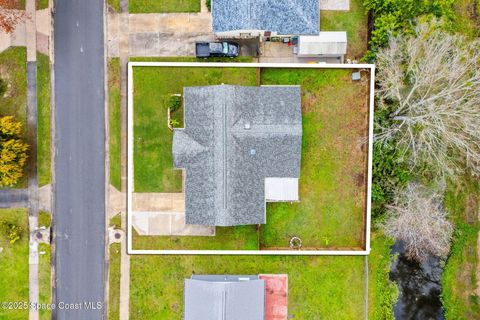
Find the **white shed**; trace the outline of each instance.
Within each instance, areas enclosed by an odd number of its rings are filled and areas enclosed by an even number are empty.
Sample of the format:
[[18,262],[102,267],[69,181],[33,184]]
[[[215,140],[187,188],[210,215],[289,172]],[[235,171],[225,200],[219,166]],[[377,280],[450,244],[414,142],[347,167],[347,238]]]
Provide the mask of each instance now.
[[327,32],[321,31],[318,36],[300,36],[298,40],[298,47],[296,51],[298,57],[315,57],[336,58],[340,58],[343,63],[343,58],[347,51],[347,36],[346,32]]

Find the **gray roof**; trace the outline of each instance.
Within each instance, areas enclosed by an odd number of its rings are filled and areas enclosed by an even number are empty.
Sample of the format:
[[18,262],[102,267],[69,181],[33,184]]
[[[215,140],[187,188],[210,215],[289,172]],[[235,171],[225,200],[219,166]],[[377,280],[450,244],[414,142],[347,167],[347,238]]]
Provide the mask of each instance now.
[[242,320],[246,319],[253,320],[264,320],[265,306],[265,285],[264,280],[260,280],[255,276],[252,280],[240,281],[235,279],[223,281],[213,280],[185,279],[184,304],[184,320]]
[[186,224],[221,226],[256,224],[265,224],[265,177],[279,177],[298,178],[300,173],[301,144],[302,128],[300,87],[247,87],[222,85],[203,87],[184,87],[184,129],[174,129],[173,150],[174,167],[186,169],[185,195]]
[[212,3],[212,23],[214,32],[220,32],[238,30],[264,30],[276,32],[281,35],[315,35],[319,33],[320,27],[320,15],[319,0],[214,0]]

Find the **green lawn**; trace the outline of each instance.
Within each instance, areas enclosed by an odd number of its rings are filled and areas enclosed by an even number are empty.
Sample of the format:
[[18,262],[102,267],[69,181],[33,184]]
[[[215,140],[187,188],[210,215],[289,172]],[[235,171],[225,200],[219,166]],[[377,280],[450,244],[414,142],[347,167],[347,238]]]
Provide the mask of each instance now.
[[[51,250],[50,245],[42,243],[39,246],[39,284],[39,302],[42,304],[47,304],[51,303],[52,288],[51,277]],[[46,320],[51,319],[51,311],[42,309],[40,312],[40,319]]]
[[200,0],[129,0],[129,13],[157,13],[180,12],[200,12]]
[[[0,54],[0,78],[4,79],[8,84],[9,86],[4,96],[0,98],[0,116],[13,115],[15,119],[23,124],[26,139],[27,135],[26,129],[27,115],[26,75],[26,49],[23,47],[12,47],[1,53]],[[26,173],[14,187],[23,188],[27,186],[27,178]]]
[[[11,245],[3,232],[0,232],[0,247],[4,249],[0,254],[0,302],[28,302],[29,297],[28,284],[28,255],[29,251],[28,226],[28,217],[27,210],[23,209],[0,209],[0,222],[5,222],[12,223],[22,228],[21,239]],[[28,309],[24,310],[7,310],[0,307],[0,319],[7,319],[12,320],[28,318]]]
[[236,227],[216,227],[216,236],[139,236],[137,232],[133,230],[133,245],[134,249],[143,250],[228,250],[259,250],[257,226],[238,226]]
[[120,0],[107,0],[108,5],[112,8],[115,12],[120,13],[121,9],[120,2]]
[[446,209],[450,214],[450,218],[455,225],[456,229],[451,253],[446,263],[442,278],[442,298],[445,310],[446,319],[459,320],[476,319],[480,319],[480,304],[479,297],[474,294],[477,283],[477,276],[476,271],[479,266],[477,254],[477,236],[480,229],[480,224],[477,219],[480,201],[480,182],[476,181],[471,177],[466,177],[457,183],[453,183],[448,187],[445,203]]
[[320,10],[320,31],[346,31],[347,33],[348,46],[347,53],[347,58],[356,59],[360,59],[367,52],[367,42],[368,18],[363,5],[363,0],[350,0],[350,11],[338,11]]
[[[36,9],[39,10],[48,8],[49,0],[36,0]],[[38,60],[38,56],[37,54],[37,58]]]
[[[46,304],[51,303],[52,290],[51,275],[51,248],[49,244],[40,243],[38,248],[39,254],[39,300],[40,304]],[[40,211],[38,219],[38,227],[50,227],[51,223],[51,216],[49,212]],[[42,309],[40,312],[40,319],[44,319],[46,320],[51,318],[51,311]]]
[[120,103],[121,99],[120,92],[120,63],[118,58],[109,59],[108,66],[108,74],[109,80],[108,80],[109,112],[109,137],[110,141],[109,145],[110,163],[110,183],[119,190],[121,190],[121,144],[120,146],[121,136],[120,109]]
[[261,83],[269,85],[302,85],[302,107],[303,125],[301,171],[299,182],[300,203],[267,203],[267,224],[261,226],[261,247],[287,247],[291,236],[298,236],[303,240],[303,247],[363,247],[363,224],[366,187],[364,182],[366,174],[366,154],[357,146],[368,134],[366,93],[367,87],[359,82],[354,83],[350,80],[351,70],[293,69],[262,69]]
[[42,54],[37,52],[37,112],[38,116],[37,129],[37,159],[39,186],[45,185],[51,183],[51,144],[50,146],[51,138],[50,132],[51,124],[50,95],[50,66],[48,56]]
[[[182,178],[181,171],[173,169],[172,148],[172,133],[167,126],[167,113],[164,101],[174,94],[183,94],[183,87],[188,86],[213,85],[222,83],[229,84],[256,85],[256,74],[255,69],[225,68],[179,68],[169,67],[163,68],[135,67],[134,76],[134,165],[134,192],[180,192],[182,187]],[[183,111],[181,107],[179,110],[172,114],[172,118],[182,119]]]
[[272,256],[133,256],[131,261],[130,314],[130,319],[166,319],[171,320],[182,319],[183,309],[183,293],[184,279],[194,274],[248,274],[275,273],[288,274],[289,280],[288,312],[292,319],[364,319],[365,304],[364,257],[314,257],[302,256],[296,257]]
[[120,243],[115,243],[110,245],[109,274],[109,294],[108,319],[112,320],[114,319],[119,320],[120,289],[120,253],[121,247]]
[[395,283],[389,280],[389,274],[392,257],[390,253],[390,248],[393,244],[394,240],[386,237],[378,232],[374,232],[371,236],[371,252],[368,257],[369,275],[369,297],[369,320],[394,320],[393,310],[393,306],[396,302],[398,298],[398,289]]

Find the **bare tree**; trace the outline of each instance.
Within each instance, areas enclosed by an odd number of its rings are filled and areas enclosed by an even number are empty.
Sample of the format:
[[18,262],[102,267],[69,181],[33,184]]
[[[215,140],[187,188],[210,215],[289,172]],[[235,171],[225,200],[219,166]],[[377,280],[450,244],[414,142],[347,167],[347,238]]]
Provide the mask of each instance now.
[[16,26],[22,19],[26,17],[25,12],[20,10],[15,10],[17,6],[17,0],[0,0],[0,29],[7,33],[12,33]]
[[420,24],[416,27],[414,35],[401,35],[391,38],[389,45],[377,54],[377,79],[379,88],[377,92],[378,108],[390,111],[388,125],[377,122],[375,140],[380,143],[390,143],[394,140],[399,149],[410,155],[413,166],[427,164],[442,176],[452,176],[458,173],[465,164],[475,173],[480,174],[480,40],[467,40],[462,36],[442,31],[440,22],[434,21],[429,24]]
[[404,242],[406,246],[406,255],[410,258],[420,261],[426,259],[429,255],[444,256],[448,255],[450,248],[453,232],[453,227],[446,217],[446,213],[443,209],[442,198],[439,194],[417,184],[409,184],[406,188],[397,194],[394,204],[387,206],[389,215],[387,219],[383,222],[382,226],[386,234]]

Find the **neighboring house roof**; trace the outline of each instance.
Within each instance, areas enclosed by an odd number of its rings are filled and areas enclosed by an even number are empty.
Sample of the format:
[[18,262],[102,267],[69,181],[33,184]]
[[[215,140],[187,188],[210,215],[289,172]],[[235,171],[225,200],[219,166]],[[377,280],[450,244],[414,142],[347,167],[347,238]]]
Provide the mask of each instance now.
[[220,32],[240,30],[263,30],[276,32],[281,35],[314,35],[319,33],[320,27],[320,15],[319,0],[214,0],[212,3],[212,24],[214,32]]
[[184,304],[184,320],[263,320],[265,319],[265,284],[264,280],[259,280],[257,276],[201,276],[203,277],[192,276],[192,279],[185,279]]
[[265,223],[265,177],[298,178],[300,173],[302,127],[300,86],[249,87],[222,85],[203,87],[184,87],[184,129],[174,129],[173,142],[173,153],[174,167],[186,169],[185,193],[186,224],[218,226],[227,226]]

